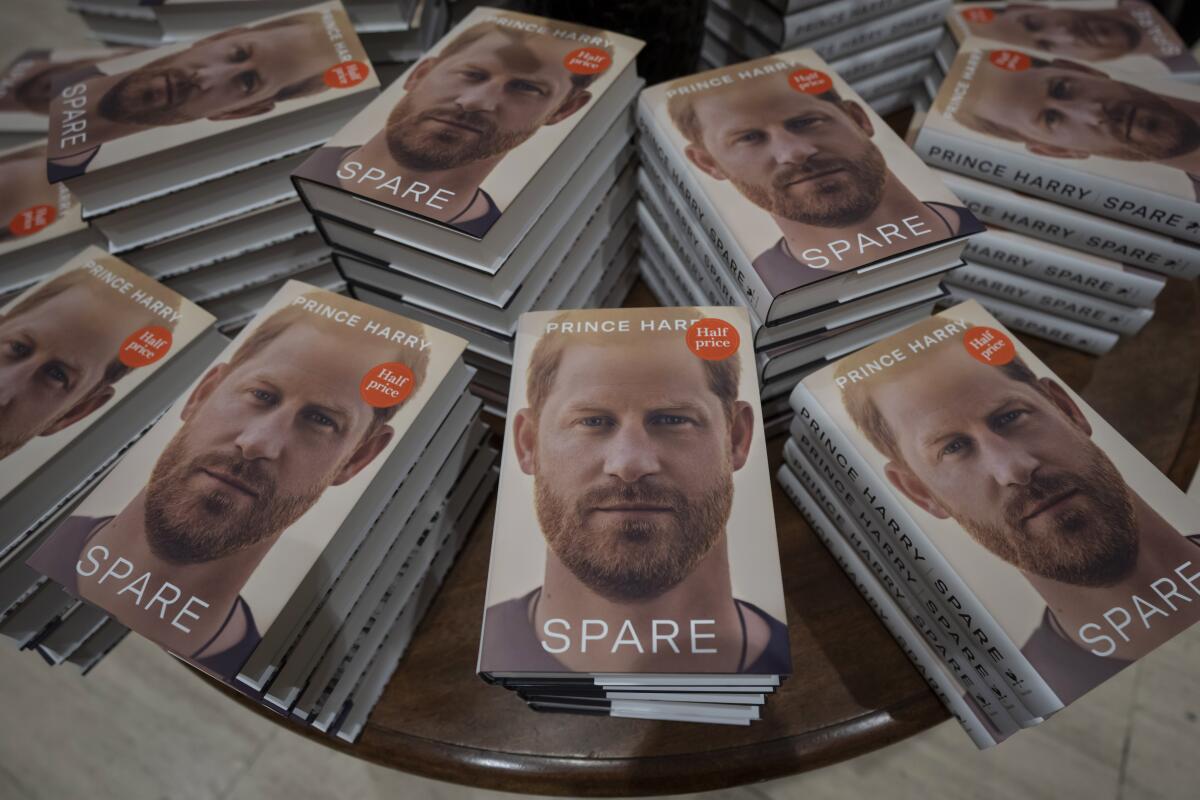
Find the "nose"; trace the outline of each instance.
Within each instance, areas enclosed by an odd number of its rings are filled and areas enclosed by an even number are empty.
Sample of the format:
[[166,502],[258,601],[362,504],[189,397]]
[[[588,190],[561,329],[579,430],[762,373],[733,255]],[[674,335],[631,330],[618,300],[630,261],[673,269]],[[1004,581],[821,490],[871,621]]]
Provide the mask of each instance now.
[[208,91],[213,88],[230,83],[238,73],[252,68],[248,62],[206,62],[189,71],[189,78],[201,91]]
[[655,443],[641,424],[621,425],[607,443],[604,466],[606,473],[615,477],[624,482],[632,483],[644,477],[658,473],[661,467]]
[[495,81],[485,80],[465,88],[460,92],[455,100],[456,105],[464,111],[477,111],[490,112],[496,110],[500,93],[500,88]]
[[807,137],[784,132],[773,135],[771,145],[771,153],[776,163],[801,165],[821,150]]
[[992,435],[983,444],[985,458],[993,478],[1000,486],[1024,485],[1029,482],[1033,474],[1041,464],[1040,459],[1028,451],[1022,444],[1014,442],[1002,436]]
[[287,440],[289,414],[277,407],[268,412],[257,414],[246,420],[234,442],[246,460],[264,459],[269,460],[277,460],[280,456]]
[[7,409],[20,394],[27,385],[37,367],[32,358],[18,363],[8,365],[0,369],[0,409]]

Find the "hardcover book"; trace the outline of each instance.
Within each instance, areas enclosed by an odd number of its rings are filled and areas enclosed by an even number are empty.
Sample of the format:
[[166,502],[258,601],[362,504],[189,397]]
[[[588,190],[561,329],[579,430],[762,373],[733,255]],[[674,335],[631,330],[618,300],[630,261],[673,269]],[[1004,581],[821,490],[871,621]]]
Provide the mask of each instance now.
[[272,626],[327,545],[368,525],[395,489],[376,480],[439,385],[461,362],[463,340],[353,300],[293,281],[288,283],[45,542],[28,563],[75,594],[177,655],[223,679],[231,680]]
[[[392,232],[392,238],[453,257],[456,242],[520,238],[566,179],[547,165],[578,163],[571,151],[583,145],[577,129],[599,138],[630,99],[637,79],[634,60],[643,43],[619,33],[479,6],[294,173],[301,196],[321,211],[379,229],[404,224],[390,219],[376,224],[368,209],[382,209],[420,221]],[[505,216],[520,201],[526,205]]]
[[660,675],[695,675],[701,687],[736,678],[764,686],[791,672],[791,659],[749,320],[741,307],[692,307],[537,312],[523,315],[518,330],[478,669],[485,678],[501,681],[535,675],[564,678],[616,673],[632,675],[636,684]]
[[791,396],[798,423],[815,441],[854,501],[864,506],[861,518],[900,554],[903,565],[936,593],[943,613],[966,620],[973,648],[1004,677],[1022,707],[1033,717],[1043,717],[1064,706],[1189,627],[1200,615],[1200,570],[1195,505],[976,302],[953,307],[807,377]]
[[1200,164],[1200,86],[1171,79],[1125,73],[1111,67],[1058,58],[1048,60],[1035,51],[1009,46],[999,49],[980,39],[965,40],[916,138],[915,148],[930,164],[1189,241],[1200,242],[1200,204],[1196,201]]
[[115,49],[98,47],[86,49],[34,49],[23,52],[7,65],[0,75],[0,132],[26,132],[40,137],[45,135],[47,128],[47,116],[55,82],[67,81],[74,72],[86,71],[98,62],[110,59],[131,49]]
[[654,86],[642,93],[637,107],[644,151],[686,200],[696,220],[718,250],[745,301],[763,322],[769,323],[819,306],[955,267],[966,236],[982,230],[982,226],[875,113],[811,50],[795,50]]
[[970,2],[958,4],[947,18],[947,25],[956,44],[972,36],[987,40],[996,47],[1014,46],[1026,51],[1035,51],[1045,59],[1063,58],[1127,72],[1154,74],[1193,82],[1200,81],[1200,66],[1179,35],[1154,6],[1143,0],[1051,0],[1047,2]]

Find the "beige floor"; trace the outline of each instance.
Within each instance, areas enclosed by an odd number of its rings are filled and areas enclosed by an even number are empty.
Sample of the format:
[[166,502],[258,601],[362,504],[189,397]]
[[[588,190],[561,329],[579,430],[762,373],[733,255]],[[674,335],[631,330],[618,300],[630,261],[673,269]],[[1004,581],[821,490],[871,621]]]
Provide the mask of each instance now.
[[[85,680],[67,668],[49,669],[38,657],[0,645],[0,800],[91,798],[199,800],[203,798],[323,798],[433,800],[512,797],[413,777],[369,765],[310,742],[239,708],[185,672],[178,664],[144,641],[131,637]],[[1165,647],[1037,729],[1025,732],[996,750],[979,754],[950,722],[888,749],[818,772],[708,795],[705,800],[778,800],[856,797],[903,798],[1125,798],[1200,798],[1200,629]],[[77,46],[85,41],[82,25],[62,9],[62,0],[4,0],[0,42],[0,64],[30,46]]]

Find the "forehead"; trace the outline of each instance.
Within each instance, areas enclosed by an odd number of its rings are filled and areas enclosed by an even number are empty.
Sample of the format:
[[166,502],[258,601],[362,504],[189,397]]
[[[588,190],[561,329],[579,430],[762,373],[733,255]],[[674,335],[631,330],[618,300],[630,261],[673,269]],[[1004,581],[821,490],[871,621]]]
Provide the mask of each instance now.
[[682,337],[677,340],[659,336],[630,336],[627,342],[610,344],[568,343],[562,352],[547,405],[587,402],[615,403],[632,407],[651,406],[665,401],[718,402],[708,385],[707,373],[701,360],[687,349]]
[[709,126],[718,126],[732,118],[740,120],[753,119],[767,121],[821,108],[832,109],[834,104],[791,88],[784,73],[775,76],[740,82],[717,91],[712,91],[701,94],[693,101],[693,108],[702,125]]
[[444,59],[449,63],[474,62],[485,62],[502,67],[513,74],[526,74],[553,75],[567,80],[571,75],[562,64],[566,55],[577,47],[574,43],[546,36],[536,35],[516,37],[502,31],[490,31]]

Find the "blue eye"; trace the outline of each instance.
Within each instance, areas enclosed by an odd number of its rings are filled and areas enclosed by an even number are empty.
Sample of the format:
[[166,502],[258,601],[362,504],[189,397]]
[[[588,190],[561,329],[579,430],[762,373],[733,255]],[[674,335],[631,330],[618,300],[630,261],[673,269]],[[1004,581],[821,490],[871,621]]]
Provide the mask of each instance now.
[[969,447],[969,441],[964,437],[957,437],[944,446],[940,454],[941,456],[954,455],[963,452]]
[[275,395],[267,390],[255,388],[250,390],[250,394],[257,400],[263,403],[268,404],[275,402]]
[[657,424],[672,426],[684,425],[692,422],[692,420],[685,416],[669,414],[661,414],[655,416],[654,421]]
[[32,353],[33,349],[31,346],[24,342],[14,340],[9,343],[9,352],[15,357],[20,359],[27,357]]
[[1018,419],[1026,413],[1021,410],[1012,410],[999,415],[994,421],[994,427],[1003,427],[1010,424]]
[[53,381],[60,384],[64,387],[68,386],[69,379],[67,374],[58,364],[49,364],[44,367],[44,373]]
[[335,420],[320,412],[313,411],[308,413],[307,418],[319,426],[332,428],[336,426]]
[[591,417],[586,417],[579,420],[579,424],[584,427],[595,428],[605,427],[609,425],[611,420],[607,417],[601,416],[593,416]]

